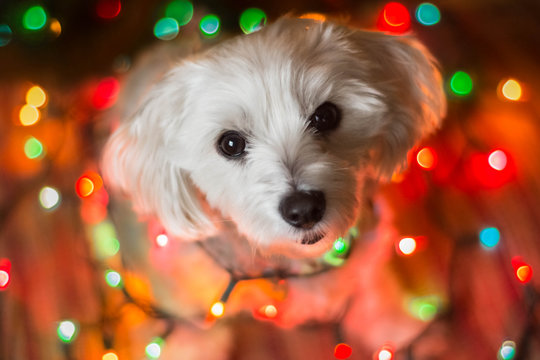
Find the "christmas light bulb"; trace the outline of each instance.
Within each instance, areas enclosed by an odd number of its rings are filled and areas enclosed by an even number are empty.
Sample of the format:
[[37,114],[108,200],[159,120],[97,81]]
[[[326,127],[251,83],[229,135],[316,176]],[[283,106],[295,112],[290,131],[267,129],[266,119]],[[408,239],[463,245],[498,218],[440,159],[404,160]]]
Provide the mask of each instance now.
[[37,139],[31,136],[25,141],[24,148],[24,152],[27,158],[32,159],[39,159],[43,157],[45,153],[45,150],[43,144]]
[[241,15],[239,20],[239,24],[242,31],[246,34],[248,34],[259,30],[266,25],[267,18],[265,12],[260,9],[256,8],[251,8],[244,11]]
[[184,0],[172,0],[167,6],[165,12],[165,16],[172,18],[176,20],[179,26],[183,26],[189,23],[193,16],[194,10],[193,5],[190,1]]
[[437,155],[433,149],[428,147],[423,147],[417,154],[417,163],[423,168],[427,170],[431,170],[435,167],[437,159]]
[[205,37],[213,37],[217,35],[219,31],[220,27],[220,19],[215,15],[211,14],[203,17],[200,22],[199,27],[202,33]]
[[411,22],[409,12],[406,7],[402,4],[397,2],[390,2],[385,5],[381,12],[377,21],[377,28],[382,31],[386,31],[399,34],[405,33],[410,28]]
[[76,192],[79,197],[84,198],[89,197],[94,192],[95,186],[92,180],[86,176],[82,176],[77,180],[76,185]]
[[393,359],[393,352],[391,348],[387,346],[385,346],[378,352],[377,356],[377,360],[389,360]]
[[417,247],[417,244],[415,239],[410,237],[402,238],[399,242],[398,247],[400,251],[403,255],[409,255],[413,254]]
[[66,321],[61,321],[58,326],[57,331],[58,336],[61,341],[67,343],[73,341],[76,336],[77,331],[77,327],[75,323],[74,322],[69,320],[64,320]]
[[454,73],[450,80],[450,88],[455,95],[462,96],[468,96],[471,92],[473,87],[473,83],[471,77],[466,72],[460,71],[456,71],[458,72]]
[[38,108],[42,106],[46,103],[47,99],[47,96],[44,90],[40,87],[36,85],[32,87],[27,91],[26,96],[26,101],[28,105]]
[[164,344],[164,340],[160,338],[155,338],[151,343],[146,346],[145,351],[148,358],[153,359],[158,359],[161,355],[162,347]]
[[340,343],[335,346],[334,350],[334,354],[335,358],[340,359],[345,359],[349,358],[352,354],[352,348],[348,345],[344,343]]
[[171,40],[177,37],[179,33],[180,28],[178,23],[176,19],[169,17],[160,18],[156,23],[154,27],[154,34],[158,39],[163,40]]
[[211,314],[215,317],[220,317],[224,315],[225,307],[224,303],[220,301],[218,301],[213,304],[210,310]]
[[521,99],[522,93],[521,84],[520,86],[519,82],[513,79],[508,79],[504,84],[500,85],[500,89],[501,93],[505,99],[513,101],[517,101]]
[[39,121],[40,117],[40,111],[33,105],[27,104],[23,106],[22,106],[19,112],[19,117],[20,123],[24,126],[30,126],[35,124]]
[[514,358],[515,356],[516,350],[516,345],[514,341],[506,340],[508,341],[504,341],[501,347],[498,352],[497,356],[498,360],[510,360]]
[[421,24],[427,26],[431,26],[437,24],[440,20],[441,17],[439,9],[434,4],[428,3],[421,3],[417,8],[415,13],[417,21]]
[[121,283],[122,279],[121,275],[117,272],[113,270],[107,270],[105,273],[105,280],[108,285],[112,287],[118,287]]
[[505,153],[501,150],[496,150],[492,152],[491,152],[488,157],[488,162],[491,167],[496,170],[500,171],[504,170],[507,164],[507,157]]
[[264,307],[264,315],[269,318],[274,318],[276,317],[278,312],[276,307],[273,305],[267,305],[265,306]]
[[499,242],[500,238],[500,234],[498,229],[494,227],[489,227],[481,230],[479,236],[480,241],[483,246],[487,248],[494,248]]
[[102,356],[102,360],[117,360],[119,359],[116,353],[112,351],[109,351]]
[[4,258],[0,259],[0,291],[6,289],[9,285],[11,278],[10,271],[11,273],[11,263],[7,258]]
[[168,236],[165,234],[160,234],[156,236],[156,244],[160,247],[164,247],[168,244],[169,240]]
[[47,210],[52,210],[56,208],[59,204],[61,199],[60,196],[59,192],[55,189],[47,186],[42,188],[39,194],[39,200],[42,207]]

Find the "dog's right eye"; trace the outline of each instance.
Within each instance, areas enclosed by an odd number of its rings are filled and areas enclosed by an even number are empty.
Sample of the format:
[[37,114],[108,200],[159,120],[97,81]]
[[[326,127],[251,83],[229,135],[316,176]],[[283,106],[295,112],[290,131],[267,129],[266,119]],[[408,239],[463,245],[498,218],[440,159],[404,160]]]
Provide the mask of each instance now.
[[236,131],[227,131],[220,137],[217,144],[218,148],[222,155],[228,158],[239,158],[245,153],[246,141],[244,137],[240,133]]

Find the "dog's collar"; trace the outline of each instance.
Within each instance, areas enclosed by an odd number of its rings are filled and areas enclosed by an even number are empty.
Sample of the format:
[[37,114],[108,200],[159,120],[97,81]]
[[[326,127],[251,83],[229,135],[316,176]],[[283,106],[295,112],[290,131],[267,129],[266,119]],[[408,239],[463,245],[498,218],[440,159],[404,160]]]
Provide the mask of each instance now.
[[292,259],[282,256],[272,256],[262,255],[252,248],[251,244],[246,238],[239,235],[235,227],[231,226],[220,233],[219,237],[212,237],[198,243],[202,250],[221,268],[228,272],[234,281],[264,278],[286,279],[294,277],[313,276],[344,265],[358,242],[362,234],[368,232],[377,221],[372,200],[367,200],[364,205],[359,220],[343,236],[336,239],[333,244],[331,249],[318,258],[306,259]]
[[281,279],[305,276],[313,276],[343,265],[349,256],[360,234],[359,227],[355,225],[349,229],[345,235],[335,240],[331,249],[319,258],[307,259],[291,259],[280,256],[267,256],[261,255],[252,250],[250,244],[243,238],[238,238],[232,246],[229,237],[218,237],[206,239],[198,243],[205,253],[214,260],[216,264],[230,274],[231,278],[237,281],[264,278],[274,278]]

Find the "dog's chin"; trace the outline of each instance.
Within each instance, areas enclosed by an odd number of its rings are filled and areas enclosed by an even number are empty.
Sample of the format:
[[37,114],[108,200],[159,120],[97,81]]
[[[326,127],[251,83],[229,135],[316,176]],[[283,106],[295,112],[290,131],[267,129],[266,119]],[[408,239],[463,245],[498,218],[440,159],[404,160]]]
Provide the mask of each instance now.
[[318,233],[309,233],[297,240],[289,239],[280,241],[265,247],[263,251],[270,255],[281,255],[295,259],[320,257],[331,248],[335,238],[333,238],[327,234],[316,232]]

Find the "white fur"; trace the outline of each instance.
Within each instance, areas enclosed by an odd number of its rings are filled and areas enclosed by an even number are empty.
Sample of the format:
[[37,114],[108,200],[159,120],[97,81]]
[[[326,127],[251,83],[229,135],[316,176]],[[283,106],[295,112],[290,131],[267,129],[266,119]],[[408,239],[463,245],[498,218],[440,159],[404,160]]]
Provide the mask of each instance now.
[[[222,221],[232,221],[253,245],[272,253],[284,253],[302,257],[316,256],[327,250],[335,238],[345,233],[357,218],[366,178],[388,176],[404,163],[407,151],[421,138],[436,129],[446,110],[439,73],[430,54],[413,38],[354,30],[333,23],[299,19],[283,18],[260,31],[224,42],[203,53],[182,59],[144,97],[135,113],[121,124],[107,144],[103,160],[104,174],[108,182],[130,195],[139,212],[156,216],[170,233],[183,238],[196,240],[219,232]],[[294,186],[301,190],[321,190],[326,194],[327,207],[324,217],[312,231],[325,232],[324,239],[313,245],[301,245],[305,231],[294,228],[282,219],[278,210],[280,201]],[[336,130],[325,136],[317,136],[306,129],[308,116],[324,101],[332,101],[342,110],[342,121]],[[247,155],[240,161],[226,159],[217,151],[216,142],[225,130],[238,130],[248,135]]]

